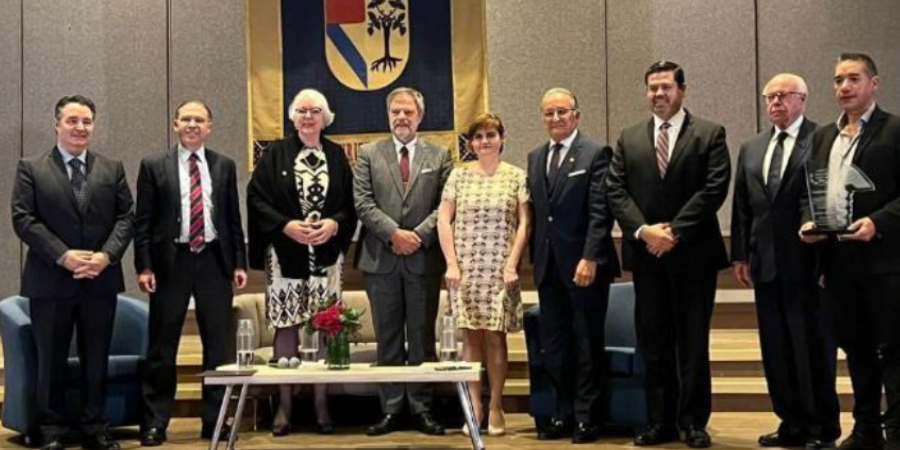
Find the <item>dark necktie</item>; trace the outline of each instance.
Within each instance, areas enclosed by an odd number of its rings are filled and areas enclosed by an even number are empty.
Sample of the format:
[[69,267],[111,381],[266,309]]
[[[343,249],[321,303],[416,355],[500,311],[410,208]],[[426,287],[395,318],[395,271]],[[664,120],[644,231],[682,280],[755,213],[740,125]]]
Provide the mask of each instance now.
[[410,169],[409,152],[407,147],[403,146],[400,150],[400,169],[401,177],[403,184],[404,191],[406,190],[407,184],[409,180],[410,173]]
[[549,192],[552,193],[555,187],[558,174],[559,168],[560,155],[563,148],[564,147],[562,143],[555,143],[551,148],[551,154],[550,165],[548,173],[548,180]]
[[199,157],[193,152],[189,158],[190,194],[190,216],[189,247],[192,252],[199,253],[205,248],[205,226],[201,176],[199,168]]
[[71,176],[70,180],[79,211],[83,211],[86,203],[87,192],[86,179],[83,167],[83,162],[77,158],[73,158],[69,162],[71,169]]
[[669,141],[668,130],[671,125],[667,121],[660,125],[660,126],[656,144],[656,154],[659,174],[660,178],[665,178],[669,159]]
[[767,177],[767,187],[770,193],[774,196],[778,191],[781,180],[781,171],[784,152],[784,141],[789,136],[787,132],[781,131],[777,138],[777,142],[774,148]]

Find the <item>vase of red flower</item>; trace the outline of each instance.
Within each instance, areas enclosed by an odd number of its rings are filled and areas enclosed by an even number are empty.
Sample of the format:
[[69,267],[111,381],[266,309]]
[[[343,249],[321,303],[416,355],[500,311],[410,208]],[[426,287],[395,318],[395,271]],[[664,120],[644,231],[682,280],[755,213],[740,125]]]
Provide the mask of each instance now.
[[342,370],[350,368],[350,340],[347,332],[340,332],[332,336],[327,336],[327,346],[326,363],[328,368],[332,370]]
[[321,331],[325,334],[327,343],[326,362],[329,369],[337,370],[348,369],[350,365],[350,337],[361,329],[360,318],[362,314],[358,309],[349,307],[335,296],[323,307],[316,312],[309,314],[305,317],[304,324],[307,332]]

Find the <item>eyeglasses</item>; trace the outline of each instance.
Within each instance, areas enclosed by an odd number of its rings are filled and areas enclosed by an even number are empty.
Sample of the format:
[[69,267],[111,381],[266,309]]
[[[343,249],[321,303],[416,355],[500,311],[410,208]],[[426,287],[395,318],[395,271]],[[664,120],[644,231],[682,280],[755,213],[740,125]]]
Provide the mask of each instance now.
[[294,112],[300,116],[305,116],[309,114],[313,116],[317,116],[321,114],[322,113],[322,109],[320,108],[302,109],[297,108],[299,109],[294,109]]
[[574,111],[577,111],[577,109],[570,109],[558,108],[560,109],[555,109],[543,111],[542,114],[543,118],[547,120],[553,120],[557,115],[561,119],[565,119],[569,117]]
[[776,92],[760,95],[769,103],[773,103],[777,100],[783,101],[787,97],[793,95],[803,96],[804,94],[800,92],[788,91],[785,92]]

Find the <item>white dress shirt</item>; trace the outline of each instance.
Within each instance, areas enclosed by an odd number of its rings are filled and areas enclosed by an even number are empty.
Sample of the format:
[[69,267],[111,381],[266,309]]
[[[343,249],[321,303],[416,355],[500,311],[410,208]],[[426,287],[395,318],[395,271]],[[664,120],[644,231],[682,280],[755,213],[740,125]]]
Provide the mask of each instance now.
[[400,163],[401,157],[401,151],[402,147],[406,147],[408,151],[408,154],[410,166],[410,174],[412,174],[412,164],[414,157],[417,141],[417,136],[415,137],[409,142],[405,144],[400,141],[397,137],[392,135],[392,138],[394,143],[398,164]]
[[[559,155],[557,168],[561,166],[573,142],[578,134],[578,130],[576,129],[566,138],[561,141],[556,142],[551,139],[549,143],[549,148],[551,152],[554,146],[559,143],[564,146],[559,150]],[[550,165],[552,158],[552,154],[548,152],[546,172],[549,176],[550,169]]]
[[860,137],[869,120],[875,108],[874,102],[860,119],[860,125],[855,136],[847,132],[847,116],[843,112],[837,122],[837,126],[840,131],[833,143],[829,154],[828,171],[828,181],[826,203],[827,210],[831,216],[829,220],[839,223],[845,220],[842,216],[848,209],[846,182],[848,171],[853,161]]
[[[190,243],[190,196],[191,184],[190,175],[190,163],[189,159],[192,152],[179,144],[178,150],[181,211],[181,225],[180,233],[177,243]],[[199,157],[197,164],[200,172],[204,214],[204,235],[206,243],[214,241],[217,235],[212,219],[214,211],[212,196],[213,192],[209,170],[205,154],[205,146],[193,152]]]
[[654,149],[658,141],[661,125],[666,122],[670,125],[667,131],[668,137],[668,156],[667,160],[671,160],[672,153],[681,129],[682,129],[686,114],[683,107],[667,121],[664,120],[655,115],[654,116],[654,139],[653,143]]
[[767,185],[768,181],[768,176],[774,151],[778,141],[778,137],[781,132],[786,132],[787,136],[783,142],[783,152],[780,170],[779,177],[782,178],[796,142],[804,118],[801,114],[793,123],[783,130],[776,126],[773,127],[773,133],[769,142],[766,153],[764,158],[762,176],[764,184]]

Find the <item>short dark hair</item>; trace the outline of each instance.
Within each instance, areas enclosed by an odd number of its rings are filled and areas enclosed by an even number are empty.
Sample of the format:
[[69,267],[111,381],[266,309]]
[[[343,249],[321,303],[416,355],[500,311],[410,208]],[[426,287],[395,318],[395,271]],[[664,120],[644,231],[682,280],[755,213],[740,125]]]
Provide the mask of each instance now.
[[838,64],[845,61],[852,61],[861,62],[865,64],[868,73],[871,78],[878,75],[877,69],[874,61],[869,55],[862,53],[842,53],[839,57]]
[[82,95],[77,94],[73,95],[68,95],[63,97],[56,103],[55,110],[55,116],[56,120],[61,119],[62,109],[69,104],[75,103],[89,108],[93,116],[96,116],[96,108],[94,102],[89,98]]
[[[482,129],[488,130],[491,129],[495,129],[501,138],[505,135],[505,128],[500,118],[494,113],[487,112],[479,114],[469,126],[465,134],[467,140],[471,141],[477,132]],[[503,146],[500,147],[499,153],[503,153]]]
[[181,109],[188,104],[195,103],[201,105],[206,111],[208,115],[210,122],[213,118],[213,115],[211,109],[206,103],[201,100],[186,100],[181,103],[176,107],[175,112],[174,119],[178,119]]
[[685,76],[682,67],[676,63],[671,61],[662,60],[654,63],[648,68],[645,74],[645,85],[648,85],[649,76],[656,73],[667,72],[674,72],[674,78],[679,88],[683,88],[685,83]]

